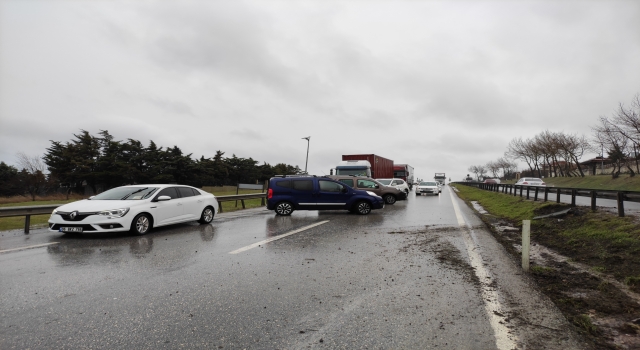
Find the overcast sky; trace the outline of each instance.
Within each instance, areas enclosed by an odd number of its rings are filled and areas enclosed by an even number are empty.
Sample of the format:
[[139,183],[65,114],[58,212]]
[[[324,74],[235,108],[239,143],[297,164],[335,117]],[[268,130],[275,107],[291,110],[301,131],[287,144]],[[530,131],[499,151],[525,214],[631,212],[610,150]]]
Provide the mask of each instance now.
[[640,1],[334,1],[75,1],[0,0],[0,161],[16,165],[16,152],[42,156],[52,140],[66,142],[82,129],[94,134],[107,129],[117,140],[138,139],[146,145],[152,140],[163,147],[177,146],[194,157],[212,157],[217,150],[262,162],[304,166],[308,142],[302,138],[311,135],[308,171],[312,174],[328,174],[344,154],[372,153],[414,166],[418,177],[430,179],[435,172],[444,172],[455,181],[463,178],[469,166],[484,164],[502,157],[510,140],[516,137],[530,138],[546,129],[590,136],[599,116],[610,116],[620,103],[628,104],[640,90]]

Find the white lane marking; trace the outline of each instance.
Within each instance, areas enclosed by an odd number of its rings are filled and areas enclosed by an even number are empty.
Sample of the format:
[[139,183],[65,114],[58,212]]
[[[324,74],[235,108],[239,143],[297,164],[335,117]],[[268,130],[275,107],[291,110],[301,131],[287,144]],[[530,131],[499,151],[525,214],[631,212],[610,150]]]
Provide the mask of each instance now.
[[325,220],[311,225],[306,226],[296,230],[280,235],[258,242],[238,249],[228,253],[230,254],[237,254],[257,247],[276,240],[298,233],[309,229],[329,222],[329,220]]
[[513,339],[515,335],[510,335],[506,320],[501,311],[502,309],[497,292],[489,286],[492,281],[492,277],[488,271],[484,268],[482,258],[479,253],[479,250],[475,243],[475,233],[470,224],[466,221],[454,196],[453,191],[449,191],[453,203],[454,209],[458,222],[461,227],[468,227],[468,234],[463,234],[464,242],[466,246],[471,265],[475,269],[476,275],[481,283],[485,309],[493,329],[496,340],[496,345],[499,350],[509,350],[517,347],[517,339]]
[[23,247],[10,249],[4,250],[0,250],[0,253],[23,250],[29,249],[42,247],[55,244],[57,244],[60,242],[50,242],[52,243],[48,243],[30,246]]

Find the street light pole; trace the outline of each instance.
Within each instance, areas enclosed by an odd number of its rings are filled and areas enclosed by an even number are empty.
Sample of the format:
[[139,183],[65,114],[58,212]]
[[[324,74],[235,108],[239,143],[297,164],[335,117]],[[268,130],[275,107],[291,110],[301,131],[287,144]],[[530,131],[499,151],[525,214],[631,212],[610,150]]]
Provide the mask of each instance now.
[[302,138],[302,139],[306,139],[308,142],[307,152],[305,164],[305,174],[308,174],[307,170],[308,160],[309,149],[310,139],[311,136],[310,136]]

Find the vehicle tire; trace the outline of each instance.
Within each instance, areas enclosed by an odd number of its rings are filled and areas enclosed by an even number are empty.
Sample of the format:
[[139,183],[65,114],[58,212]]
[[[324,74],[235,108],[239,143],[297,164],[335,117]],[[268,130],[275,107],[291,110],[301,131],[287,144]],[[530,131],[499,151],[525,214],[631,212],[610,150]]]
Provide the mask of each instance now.
[[293,205],[289,202],[278,202],[280,203],[276,204],[275,210],[276,214],[282,216],[286,216],[291,215],[291,214],[294,210]]
[[133,233],[137,235],[143,235],[149,232],[152,228],[152,222],[150,216],[147,214],[142,213],[137,215],[132,222],[130,230]]
[[405,192],[408,198],[409,195],[409,190],[407,189],[405,189]]
[[384,196],[384,200],[386,204],[393,205],[396,201],[397,200],[395,196],[390,194],[388,194]]
[[207,224],[211,223],[214,217],[214,210],[211,206],[207,206],[203,211],[201,215],[201,218],[197,221],[201,224]]
[[366,215],[370,213],[372,209],[371,210],[371,205],[369,202],[365,201],[360,201],[355,204],[355,208],[356,212],[360,215]]

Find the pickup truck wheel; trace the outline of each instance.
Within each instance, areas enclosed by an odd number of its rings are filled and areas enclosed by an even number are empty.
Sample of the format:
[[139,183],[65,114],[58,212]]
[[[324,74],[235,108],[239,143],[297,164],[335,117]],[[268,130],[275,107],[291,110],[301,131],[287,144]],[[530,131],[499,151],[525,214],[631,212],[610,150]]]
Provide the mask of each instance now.
[[395,196],[390,194],[388,194],[384,196],[384,200],[386,204],[393,205],[396,201],[397,200]]
[[370,213],[371,211],[371,206],[369,202],[365,201],[361,201],[357,203],[356,204],[356,212],[361,215],[366,215]]
[[292,204],[288,202],[281,202],[276,205],[275,210],[275,211],[277,215],[286,216],[291,215],[291,214],[294,210]]
[[407,198],[409,194],[409,190],[407,189],[405,189],[405,193],[407,194]]

